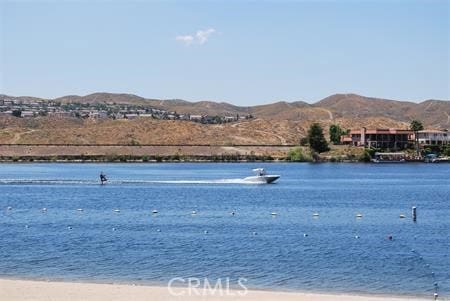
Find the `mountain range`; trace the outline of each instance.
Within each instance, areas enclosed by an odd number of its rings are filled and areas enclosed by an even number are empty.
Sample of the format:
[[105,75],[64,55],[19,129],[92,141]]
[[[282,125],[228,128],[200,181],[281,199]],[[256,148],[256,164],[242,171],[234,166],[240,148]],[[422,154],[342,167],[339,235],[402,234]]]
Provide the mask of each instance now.
[[[145,98],[131,94],[101,93],[94,93],[84,96],[69,95],[53,99],[65,103],[69,102],[88,103],[114,103],[147,105],[181,113],[213,115],[222,115],[251,114],[259,118],[270,120],[315,121],[337,120],[341,118],[350,119],[380,118],[407,123],[414,119],[421,120],[426,126],[436,128],[450,128],[450,100],[437,100],[431,99],[418,103],[407,101],[401,101],[369,97],[353,94],[334,94],[315,103],[311,104],[302,101],[290,102],[281,101],[265,105],[247,106],[238,106],[223,102],[204,101],[192,102],[179,99],[162,100]],[[37,100],[42,98],[32,97],[15,97],[0,95],[0,97],[31,99]]]
[[[306,134],[309,125],[313,122],[319,122],[324,128],[326,133],[330,124],[336,123],[347,129],[364,127],[373,128],[408,128],[411,121],[415,119],[422,121],[427,129],[450,129],[450,100],[428,100],[418,103],[407,101],[400,101],[368,97],[354,94],[335,94],[312,104],[300,101],[294,102],[281,101],[270,104],[244,107],[222,102],[203,101],[193,102],[177,99],[166,100],[150,99],[130,94],[95,93],[84,96],[66,96],[52,99],[59,102],[141,104],[181,113],[215,115],[241,115],[252,114],[255,119],[228,124],[214,125],[204,125],[183,121],[153,120],[130,120],[125,123],[119,120],[94,121],[60,120],[49,120],[49,117],[33,121],[10,118],[0,120],[0,142],[7,143],[41,143],[63,142],[70,143],[128,143],[133,140],[142,143],[275,143],[283,144],[298,143],[298,139]],[[103,130],[116,133],[115,135],[102,135]],[[4,98],[15,99],[24,97],[2,96]],[[63,129],[57,133],[53,130],[56,126]],[[36,100],[41,98],[26,97],[30,100]]]

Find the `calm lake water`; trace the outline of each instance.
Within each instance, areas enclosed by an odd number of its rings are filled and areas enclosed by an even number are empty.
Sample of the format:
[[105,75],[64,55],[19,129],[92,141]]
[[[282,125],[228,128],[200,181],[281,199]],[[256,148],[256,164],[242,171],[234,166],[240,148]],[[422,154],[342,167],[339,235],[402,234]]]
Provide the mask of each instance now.
[[[440,295],[450,296],[450,164],[138,164],[0,164],[0,277],[152,284],[166,284],[171,277],[231,278],[231,283],[241,277],[248,278],[247,287],[293,290],[419,295],[433,295],[436,281]],[[282,176],[278,183],[269,185],[247,185],[235,180],[249,175],[252,168],[262,167]],[[112,181],[103,186],[98,184],[98,173],[105,172]],[[418,222],[411,220],[411,206],[417,206]]]

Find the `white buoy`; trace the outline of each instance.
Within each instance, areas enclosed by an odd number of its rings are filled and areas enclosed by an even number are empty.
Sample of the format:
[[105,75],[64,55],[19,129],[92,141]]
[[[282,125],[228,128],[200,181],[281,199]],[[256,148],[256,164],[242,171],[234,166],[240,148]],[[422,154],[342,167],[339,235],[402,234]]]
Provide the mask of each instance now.
[[273,216],[277,216],[279,214],[276,212],[272,212],[271,215]]
[[401,214],[398,216],[401,218],[405,218],[405,215]]
[[313,213],[313,217],[319,217],[319,213],[315,212],[317,213]]
[[113,226],[112,231],[116,231],[116,228],[114,227]]
[[234,216],[236,214],[235,211],[232,211],[231,210],[230,215]]
[[8,205],[7,210],[12,210],[12,208],[13,207],[9,206]]
[[306,237],[309,235],[305,233],[304,232],[303,236]]
[[157,214],[159,212],[155,209],[153,210],[152,211],[153,214]]
[[72,230],[72,227],[70,226],[66,227],[69,229],[67,230]]
[[208,231],[206,230],[205,229],[204,234],[208,234]]
[[194,209],[191,213],[192,215],[196,215],[197,213],[196,209],[195,211]]
[[358,213],[357,215],[356,213],[356,218],[362,218],[363,216],[363,215]]
[[85,210],[81,208],[79,208],[78,207],[77,211],[81,212]]
[[161,229],[158,229],[155,231],[160,232],[161,232]]
[[357,234],[355,237],[355,239],[359,239],[360,238]]
[[117,213],[121,212],[120,211],[119,209],[114,209],[113,211]]
[[257,235],[257,232],[253,232],[253,235]]
[[30,227],[27,225],[25,225],[25,228],[28,229]]
[[48,209],[44,207],[43,209],[42,207],[42,212],[46,212],[47,210]]

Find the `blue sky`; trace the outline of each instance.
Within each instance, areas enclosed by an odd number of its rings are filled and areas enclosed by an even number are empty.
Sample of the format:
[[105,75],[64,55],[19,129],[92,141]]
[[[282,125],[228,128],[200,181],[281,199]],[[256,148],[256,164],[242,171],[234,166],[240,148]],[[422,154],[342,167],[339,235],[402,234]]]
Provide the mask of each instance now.
[[356,1],[170,1],[94,1],[0,1],[0,93],[15,95],[30,95],[50,98],[71,94],[83,95],[98,91],[132,93],[149,98],[180,98],[193,101],[205,100],[224,101],[239,105],[254,105],[282,100],[314,102],[335,93],[356,93],[368,96],[415,101],[430,99],[450,99],[449,24],[449,1],[416,0]]

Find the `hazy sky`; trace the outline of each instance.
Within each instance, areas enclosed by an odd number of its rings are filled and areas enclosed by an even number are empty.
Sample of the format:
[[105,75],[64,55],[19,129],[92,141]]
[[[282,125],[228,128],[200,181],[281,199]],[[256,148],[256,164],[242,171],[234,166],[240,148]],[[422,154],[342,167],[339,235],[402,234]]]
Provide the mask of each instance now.
[[411,0],[359,1],[182,1],[96,1],[0,1],[0,94],[54,97],[71,94],[83,95],[98,91],[131,93],[150,98],[180,98],[188,100],[206,100],[225,101],[239,105],[253,105],[281,100],[314,102],[331,94],[351,92],[369,96],[417,101],[433,98],[450,99],[449,24],[450,6],[448,1]]

